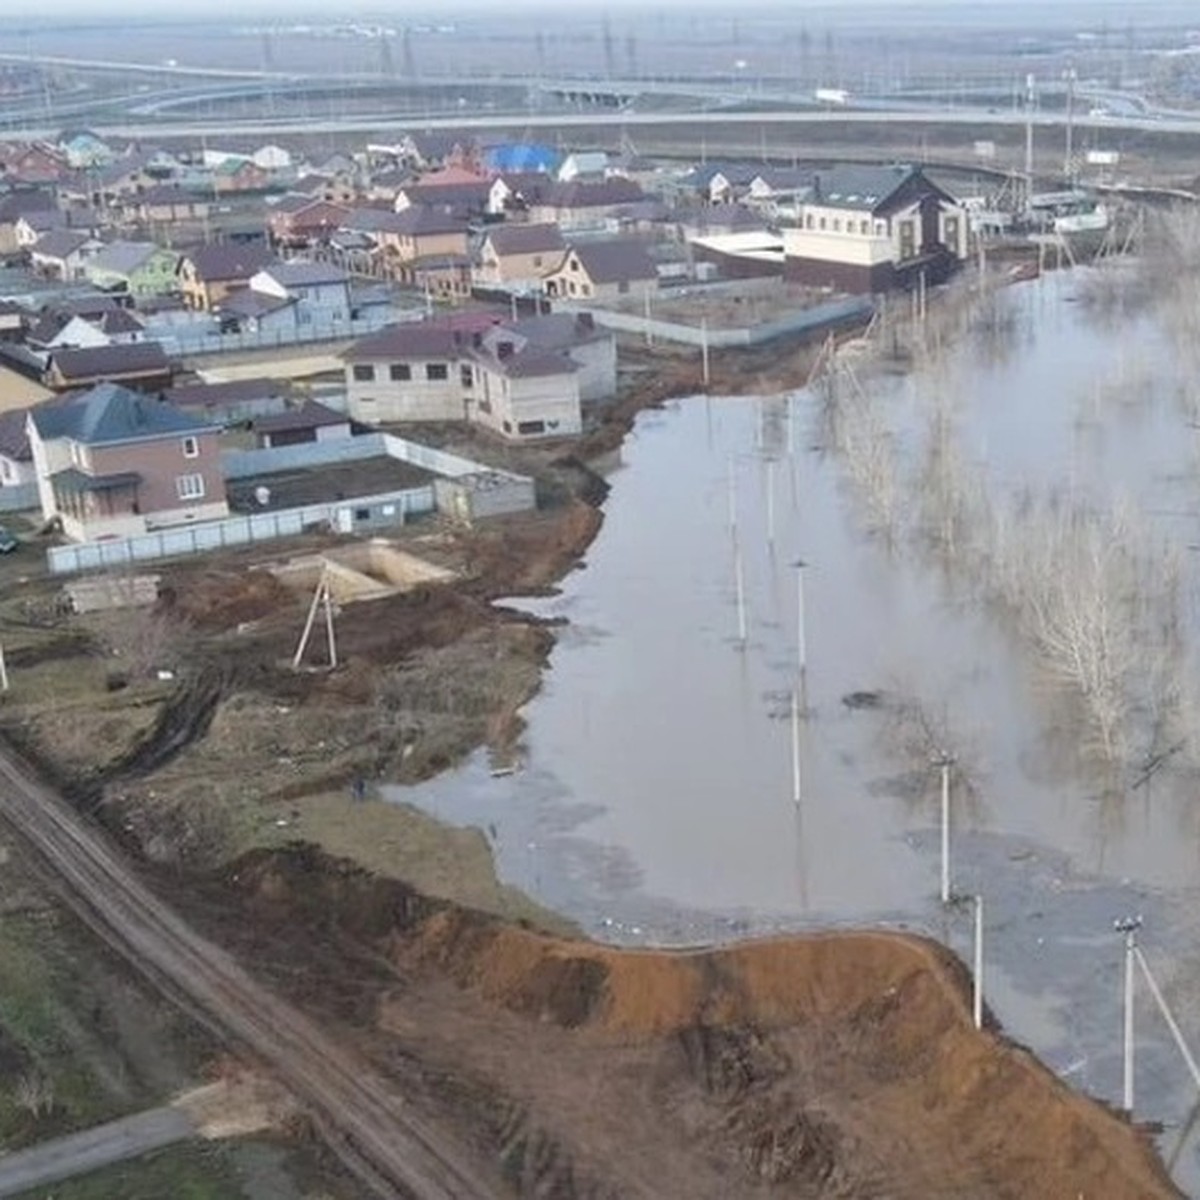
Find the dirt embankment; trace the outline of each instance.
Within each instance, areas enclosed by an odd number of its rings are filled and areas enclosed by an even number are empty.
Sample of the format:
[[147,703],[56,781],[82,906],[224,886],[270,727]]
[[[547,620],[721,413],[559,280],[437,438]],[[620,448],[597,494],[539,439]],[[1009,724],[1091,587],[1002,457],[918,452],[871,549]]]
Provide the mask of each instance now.
[[[293,953],[338,952],[387,963],[349,999],[344,986],[336,1004],[373,1056],[397,1064],[420,1062],[417,1076],[441,1114],[503,1161],[514,1195],[573,1199],[717,1197],[1008,1198],[1085,1196],[1092,1200],[1178,1196],[1142,1133],[1102,1107],[1070,1091],[1027,1052],[971,1024],[965,974],[938,945],[908,936],[858,933],[789,938],[688,953],[626,951],[554,937],[440,902],[300,847],[246,857],[233,876],[243,919],[243,947],[294,990],[302,987],[287,966]],[[333,1018],[329,998],[311,991],[297,997]]]

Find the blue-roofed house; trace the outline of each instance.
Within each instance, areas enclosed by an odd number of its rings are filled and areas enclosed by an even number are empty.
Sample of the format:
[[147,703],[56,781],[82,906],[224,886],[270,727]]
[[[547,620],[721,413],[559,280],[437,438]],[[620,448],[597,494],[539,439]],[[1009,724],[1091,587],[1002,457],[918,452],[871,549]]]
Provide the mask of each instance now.
[[29,409],[26,427],[43,517],[47,522],[57,520],[68,538],[80,542],[138,535],[154,529],[221,518],[229,515],[219,450],[220,426],[179,410],[156,398],[107,382],[75,395],[56,398]]
[[551,146],[532,143],[501,143],[484,148],[482,155],[483,167],[491,174],[501,174],[509,172],[532,173],[554,173],[562,160],[562,155]]

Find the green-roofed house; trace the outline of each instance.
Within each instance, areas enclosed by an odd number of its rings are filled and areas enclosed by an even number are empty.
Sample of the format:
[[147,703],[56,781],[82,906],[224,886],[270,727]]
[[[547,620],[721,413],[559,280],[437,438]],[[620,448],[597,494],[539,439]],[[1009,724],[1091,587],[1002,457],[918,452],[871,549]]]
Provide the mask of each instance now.
[[798,208],[797,225],[784,230],[785,280],[842,292],[874,294],[916,285],[922,276],[930,284],[943,281],[969,254],[968,217],[965,208],[914,165],[875,166],[850,164],[814,173],[810,192]]
[[93,256],[85,266],[86,277],[96,287],[106,291],[121,291],[137,297],[170,294],[178,289],[176,270],[179,260],[179,253],[157,246],[154,242],[131,241],[118,241],[107,245]]
[[66,537],[82,542],[141,534],[151,530],[223,518],[229,514],[219,451],[220,428],[152,397],[109,382],[73,396],[56,398],[28,410],[27,434],[44,520],[59,520]]

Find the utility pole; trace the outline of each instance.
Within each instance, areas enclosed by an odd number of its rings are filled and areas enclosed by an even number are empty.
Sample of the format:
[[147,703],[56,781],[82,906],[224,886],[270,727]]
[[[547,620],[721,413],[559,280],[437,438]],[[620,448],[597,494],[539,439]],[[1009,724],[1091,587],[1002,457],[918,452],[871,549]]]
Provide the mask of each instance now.
[[734,538],[735,582],[737,617],[737,632],[739,648],[744,650],[747,642],[747,618],[745,596],[744,569],[740,544],[735,531]]
[[982,1028],[983,964],[983,896],[978,894],[974,898],[975,903],[974,920],[974,955],[973,1010],[974,1025],[977,1030]]
[[1125,943],[1124,970],[1124,1019],[1123,1042],[1123,1107],[1127,1114],[1132,1114],[1134,1103],[1134,987],[1135,956],[1137,952],[1136,933],[1142,924],[1142,918],[1138,916],[1119,919],[1114,922],[1114,929],[1124,935]]
[[1035,76],[1031,73],[1026,76],[1026,122],[1025,167],[1026,188],[1025,207],[1028,212],[1031,206],[1034,185],[1033,162],[1033,115],[1037,97]]
[[1077,73],[1073,66],[1066,70],[1065,75],[1067,86],[1066,111],[1065,153],[1064,174],[1069,185],[1074,186],[1075,170],[1073,149],[1075,89]]
[[807,666],[807,657],[805,619],[804,573],[806,562],[798,559],[794,565],[797,572],[797,666],[799,677],[803,681]]
[[951,897],[950,872],[950,771],[955,759],[943,749],[934,760],[934,765],[940,769],[941,781],[941,869],[940,892],[942,905],[949,904]]
[[800,735],[800,698],[798,690],[793,690],[791,697],[791,730],[793,801],[798,806],[801,802],[801,758]]
[[775,541],[775,502],[774,461],[768,459],[766,466],[766,493],[767,539],[768,547],[773,550]]
[[707,388],[710,382],[710,365],[707,318],[702,316],[701,323],[702,380],[703,386]]

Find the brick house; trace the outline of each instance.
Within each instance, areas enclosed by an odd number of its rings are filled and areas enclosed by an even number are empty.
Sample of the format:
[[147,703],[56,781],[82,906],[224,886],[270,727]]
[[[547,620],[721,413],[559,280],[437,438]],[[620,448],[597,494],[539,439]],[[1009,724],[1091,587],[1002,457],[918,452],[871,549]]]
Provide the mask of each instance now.
[[945,279],[968,255],[968,214],[948,193],[928,179],[919,167],[908,165],[881,167],[848,165],[815,174],[810,195],[798,206],[797,225],[784,230],[785,280],[854,293],[877,293],[911,285],[922,274],[930,284]]
[[343,205],[305,195],[295,194],[283,197],[271,207],[267,219],[267,226],[272,240],[277,246],[289,248],[304,248],[315,242],[326,241],[333,232],[342,226],[351,211]]
[[101,384],[71,400],[34,406],[27,416],[27,432],[44,520],[60,520],[65,535],[78,542],[135,535],[157,528],[221,518],[228,515],[219,449],[220,428],[174,409],[164,403],[115,384]]

